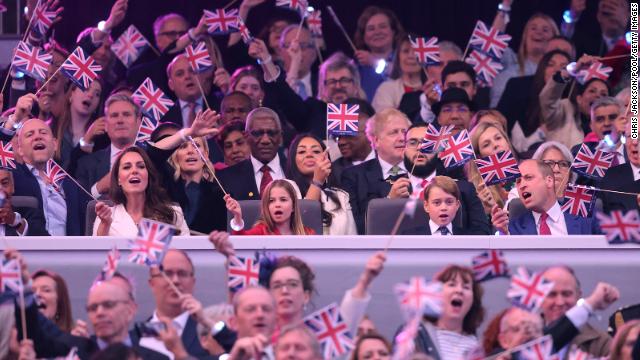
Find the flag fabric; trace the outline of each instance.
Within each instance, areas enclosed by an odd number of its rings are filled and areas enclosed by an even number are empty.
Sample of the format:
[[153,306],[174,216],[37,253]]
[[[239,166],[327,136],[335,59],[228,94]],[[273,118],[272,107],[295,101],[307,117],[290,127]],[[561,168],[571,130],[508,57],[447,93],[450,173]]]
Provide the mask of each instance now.
[[5,142],[0,140],[0,168],[7,169],[16,169],[15,156],[13,149],[12,143],[9,141]]
[[618,243],[633,242],[640,243],[640,217],[638,211],[636,209],[625,212],[618,210],[611,211],[609,215],[600,212],[596,212],[596,216],[599,222],[600,227],[604,233],[609,243],[615,244]]
[[521,176],[518,168],[518,164],[511,151],[502,151],[495,154],[475,160],[478,170],[482,178],[486,185],[493,185],[513,180]]
[[15,69],[22,72],[39,81],[44,81],[47,75],[48,69],[52,60],[52,54],[46,52],[38,47],[32,46],[20,40],[16,49],[13,61],[13,65]]
[[594,190],[583,186],[577,186],[570,184],[568,184],[565,190],[564,196],[565,200],[561,207],[562,211],[575,216],[590,217],[595,201]]
[[151,140],[151,135],[158,125],[158,121],[155,120],[146,116],[142,116],[142,120],[136,137],[136,142],[144,143]]
[[228,287],[232,292],[236,292],[243,288],[255,285],[258,285],[260,272],[260,262],[252,258],[246,258],[231,256],[229,258],[228,271],[227,269],[228,277]]
[[615,154],[611,152],[607,152],[600,150],[596,150],[595,154],[588,145],[583,143],[575,157],[572,167],[574,171],[580,174],[593,179],[601,179],[604,175],[606,171],[611,165]]
[[439,127],[430,122],[427,126],[427,129],[423,138],[418,148],[420,152],[425,154],[432,153],[436,153],[441,150],[441,148],[446,140],[451,134],[453,126],[449,125],[450,126]]
[[279,7],[289,8],[290,9],[298,12],[301,14],[305,14],[307,10],[308,4],[307,0],[276,0],[276,6]]
[[502,250],[487,250],[472,258],[472,268],[474,275],[474,279],[478,282],[488,281],[489,280],[500,277],[509,277],[510,273],[504,254]]
[[56,191],[61,192],[62,181],[67,177],[67,174],[60,165],[59,165],[52,159],[48,159],[45,170],[45,176],[48,182],[53,186]]
[[93,81],[98,77],[98,73],[102,70],[101,66],[97,64],[92,56],[86,56],[82,48],[81,47],[77,47],[61,66],[60,71],[72,81],[76,85],[84,91],[88,89],[92,81]]
[[208,70],[212,68],[213,64],[206,45],[204,42],[199,42],[194,48],[192,43],[188,45],[185,50],[185,56],[191,67],[195,73],[200,73]]
[[111,250],[107,253],[107,257],[103,266],[101,273],[101,279],[104,281],[110,280],[113,277],[117,270],[119,259],[120,261],[120,254],[118,248],[114,245]]
[[423,315],[419,313],[410,320],[406,322],[401,331],[396,335],[394,345],[395,343],[394,350],[391,360],[409,360],[413,354],[415,349],[415,339],[418,333],[422,316]]
[[129,242],[130,252],[129,261],[141,265],[145,264],[149,266],[157,265],[161,264],[164,256],[170,244],[175,229],[170,225],[152,220],[143,218],[138,227],[138,235],[134,240]]
[[500,31],[494,27],[488,28],[484,22],[478,21],[473,31],[469,44],[470,48],[475,49],[486,55],[490,56],[497,60],[501,59],[505,50],[508,46],[511,36]]
[[542,337],[526,343],[523,347],[519,352],[519,359],[526,360],[545,360],[560,359],[556,356],[552,355],[553,347],[553,341],[550,335],[547,335]]
[[329,134],[344,136],[356,136],[358,133],[358,127],[359,105],[339,104],[327,103],[327,130]]
[[473,66],[474,70],[478,76],[478,80],[482,83],[487,86],[492,86],[493,80],[503,68],[502,62],[496,61],[493,57],[484,54],[474,49],[470,54],[464,61]]
[[161,120],[163,116],[167,113],[172,106],[174,106],[174,102],[169,98],[165,94],[160,88],[156,88],[151,79],[147,77],[140,86],[136,90],[132,96],[135,100],[141,103],[143,113],[152,119],[157,122]]
[[42,36],[46,35],[47,31],[53,24],[53,22],[57,15],[56,11],[48,11],[47,2],[41,1],[39,5],[34,9],[33,18],[33,30],[38,34]]
[[208,33],[213,34],[220,35],[238,31],[239,30],[238,19],[238,9],[232,9],[228,10],[222,9],[217,9],[213,11],[205,10],[204,11],[205,22],[208,27]]
[[333,303],[317,311],[304,318],[304,323],[315,335],[322,349],[325,359],[333,359],[350,352],[354,347],[353,338],[349,331],[347,326],[340,313],[337,303]]
[[0,293],[10,291],[15,292],[19,292],[21,287],[22,287],[21,270],[18,260],[13,259],[11,260],[2,260],[0,268]]
[[443,161],[445,168],[450,168],[460,166],[464,164],[475,156],[473,149],[467,130],[462,130],[456,135],[449,135],[445,141],[443,150],[438,154],[439,158]]
[[315,10],[309,14],[306,19],[307,25],[313,37],[322,37],[323,34],[322,29],[322,23],[321,10]]
[[410,42],[419,63],[425,66],[440,64],[439,51],[438,38],[436,37],[427,38],[421,37],[417,37],[414,39],[410,37]]
[[129,68],[150,45],[146,38],[142,34],[134,25],[130,25],[111,46],[111,49],[124,65]]
[[410,319],[418,314],[422,314],[438,318],[442,312],[443,303],[442,294],[442,283],[437,281],[427,281],[424,277],[414,276],[407,282],[398,283],[394,287],[394,292],[401,308],[407,319]]
[[518,306],[532,312],[537,312],[547,294],[552,290],[554,283],[544,278],[541,273],[534,272],[530,274],[526,268],[521,266],[517,269],[517,273],[512,276],[510,287],[507,293],[507,297],[512,301],[515,306]]
[[244,43],[249,44],[254,39],[245,23],[244,22],[239,16],[238,18],[238,30]]
[[576,74],[576,79],[579,83],[583,85],[592,79],[596,78],[604,81],[608,80],[610,75],[613,70],[611,67],[605,65],[598,61],[594,61],[587,69],[581,70]]

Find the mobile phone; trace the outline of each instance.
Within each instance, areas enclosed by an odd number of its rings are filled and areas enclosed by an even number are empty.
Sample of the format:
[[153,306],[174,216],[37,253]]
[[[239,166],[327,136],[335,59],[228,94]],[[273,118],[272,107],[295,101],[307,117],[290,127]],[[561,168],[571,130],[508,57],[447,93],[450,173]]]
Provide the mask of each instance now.
[[166,330],[166,324],[159,322],[154,322],[148,321],[150,322],[140,322],[136,323],[134,327],[140,336],[141,337],[154,337],[158,336],[161,330]]

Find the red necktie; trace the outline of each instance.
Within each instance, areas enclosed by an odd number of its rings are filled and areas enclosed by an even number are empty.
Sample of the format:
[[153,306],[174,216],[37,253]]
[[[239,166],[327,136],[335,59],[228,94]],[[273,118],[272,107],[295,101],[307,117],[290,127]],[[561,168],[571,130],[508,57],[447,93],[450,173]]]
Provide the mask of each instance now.
[[187,105],[189,109],[188,118],[187,128],[188,127],[190,127],[194,121],[196,116],[196,112],[195,111],[197,105],[195,102],[191,102]]
[[546,221],[549,217],[547,213],[543,212],[541,215],[540,220],[539,235],[551,235],[551,232],[549,227]]
[[260,170],[263,174],[260,184],[260,195],[262,196],[263,192],[266,187],[273,179],[270,173],[271,169],[268,165],[263,165]]

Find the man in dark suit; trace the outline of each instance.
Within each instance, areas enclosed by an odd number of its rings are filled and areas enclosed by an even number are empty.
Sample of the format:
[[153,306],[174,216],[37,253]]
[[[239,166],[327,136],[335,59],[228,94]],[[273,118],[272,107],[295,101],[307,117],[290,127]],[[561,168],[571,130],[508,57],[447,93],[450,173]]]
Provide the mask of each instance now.
[[79,160],[76,172],[76,177],[80,183],[85,189],[90,190],[93,196],[97,198],[107,194],[110,188],[110,170],[113,164],[121,152],[134,144],[141,121],[141,107],[128,96],[123,94],[113,94],[106,100],[105,107],[106,131],[111,143],[109,147],[103,149],[84,157]]
[[[628,161],[621,165],[615,166],[608,169],[601,183],[601,187],[604,189],[635,193],[640,193],[640,143],[638,139],[632,139],[630,135],[631,133],[631,121],[627,123],[626,136],[626,141],[624,145]],[[603,204],[603,210],[608,213],[613,210],[621,210],[626,211],[639,209],[635,196],[618,194],[607,192],[598,192]]]
[[629,1],[625,0],[599,0],[598,7],[596,16],[599,26],[594,28],[592,21],[593,17],[582,16],[575,25],[575,29],[572,40],[576,45],[578,58],[584,54],[595,56],[603,56],[613,49],[617,41],[624,37],[630,18]]
[[250,158],[220,171],[218,177],[227,192],[236,200],[255,200],[260,199],[262,191],[267,184],[273,180],[285,178],[285,159],[277,152],[282,143],[282,129],[279,117],[273,110],[262,107],[250,112],[247,117],[245,135],[251,149],[251,154]]
[[519,166],[521,176],[517,181],[517,187],[520,198],[528,211],[516,219],[509,219],[507,211],[495,205],[492,211],[492,221],[494,226],[504,234],[519,235],[552,235],[557,236],[599,234],[600,230],[595,218],[586,218],[572,215],[562,211],[556,197],[554,176],[551,167],[540,160],[525,160]]
[[[317,72],[312,69],[313,65],[317,59],[317,53],[313,38],[309,30],[296,24],[289,24],[281,33],[278,49],[276,50],[283,61],[284,69],[287,74],[287,82],[295,93],[304,101],[308,98],[317,96],[317,85],[318,79]],[[291,68],[293,64],[297,69],[297,73],[291,73]],[[296,61],[299,55],[299,62]],[[297,56],[291,56],[295,53]]]
[[0,169],[0,236],[48,236],[45,225],[45,220],[43,214],[38,208],[14,207],[12,201],[12,197],[15,187],[12,173],[8,170]]

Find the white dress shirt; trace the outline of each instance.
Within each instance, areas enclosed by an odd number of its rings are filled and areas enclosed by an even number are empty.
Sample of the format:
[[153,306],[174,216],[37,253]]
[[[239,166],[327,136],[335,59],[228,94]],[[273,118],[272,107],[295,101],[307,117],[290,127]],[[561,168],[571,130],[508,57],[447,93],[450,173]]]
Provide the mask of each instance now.
[[440,229],[441,226],[437,224],[430,219],[429,221],[429,225],[431,232],[432,236],[451,236],[453,235],[452,228],[452,224],[450,223],[445,226],[448,230],[448,234],[446,235],[442,235],[439,229]]
[[[276,156],[266,165],[270,167],[270,173],[273,180],[281,179],[285,179],[284,171],[281,167],[279,156],[276,152]],[[261,168],[265,165],[261,162],[251,155],[250,157],[254,172],[257,189],[260,190],[260,186],[263,175]]]
[[634,181],[636,181],[640,180],[640,167],[635,166],[633,163],[628,163],[630,164],[633,175]]
[[[189,111],[190,113],[189,104],[190,102],[185,101],[180,99],[178,99],[179,104],[181,111],[182,116],[183,128],[188,128],[192,124],[188,124],[189,118]],[[203,111],[203,100],[201,96],[200,98],[195,101],[196,105],[194,110],[196,115],[199,111]]]
[[[111,208],[112,214],[112,222],[109,228],[108,236],[112,236],[135,237],[138,233],[138,227],[131,216],[127,212],[125,206],[122,204],[118,204]],[[190,232],[182,211],[181,207],[174,205],[170,205],[176,215],[176,221],[173,225],[176,229],[176,236],[189,236]],[[101,223],[101,219],[97,216],[93,225],[93,235],[96,236],[98,228]]]
[[[163,354],[167,356],[171,359],[174,359],[174,355],[167,349],[162,341],[154,337],[142,337],[139,342],[140,346],[150,349]],[[181,337],[189,317],[189,313],[185,311],[176,318],[172,319],[173,325],[176,329],[178,336]],[[160,322],[160,321],[155,310],[152,317],[149,322]]]
[[[556,201],[554,205],[547,211],[548,216],[546,222],[550,229],[551,235],[557,236],[562,235],[568,235],[568,233],[564,215],[558,202]],[[532,211],[536,225],[537,230],[539,235],[540,231],[540,225],[541,213],[536,212]]]
[[47,232],[52,236],[66,236],[67,207],[64,191],[61,185],[57,191],[53,185],[48,183],[43,179],[41,178],[40,173],[36,168],[27,163],[27,167],[36,178],[40,189],[43,203],[43,210],[45,218]]
[[[395,166],[391,164],[378,157],[378,160],[382,169],[383,180],[384,179],[386,179],[393,174],[391,174],[391,169]],[[400,169],[398,173],[399,174],[405,174],[408,172],[406,169],[403,161],[400,161],[397,165]]]
[[360,161],[361,160],[353,160],[352,162],[352,166],[355,166],[375,158],[375,152],[374,150],[370,150],[372,151],[367,155],[365,159]]

